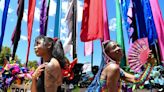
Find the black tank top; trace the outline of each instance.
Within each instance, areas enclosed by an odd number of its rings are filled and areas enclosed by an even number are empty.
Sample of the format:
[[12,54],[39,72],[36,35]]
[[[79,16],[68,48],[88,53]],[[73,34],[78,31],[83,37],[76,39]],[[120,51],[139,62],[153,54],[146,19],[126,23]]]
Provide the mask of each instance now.
[[38,79],[37,84],[37,91],[40,92],[45,92],[44,85],[44,71],[42,71],[42,72]]

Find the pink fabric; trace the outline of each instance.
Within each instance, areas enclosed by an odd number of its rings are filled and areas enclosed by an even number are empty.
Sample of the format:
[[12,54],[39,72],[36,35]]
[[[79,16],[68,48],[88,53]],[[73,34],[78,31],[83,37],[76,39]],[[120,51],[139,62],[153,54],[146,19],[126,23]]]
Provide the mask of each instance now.
[[85,42],[84,45],[84,55],[87,56],[92,54],[93,52],[93,41],[88,41],[90,42]]
[[162,18],[162,16],[159,5],[158,0],[150,0],[150,3],[152,11],[155,24],[157,32],[159,45],[160,49],[161,59],[164,64],[164,22]]
[[108,18],[107,14],[106,1],[107,0],[103,0],[103,18],[104,28],[103,26],[104,30],[103,28],[104,33],[104,37],[103,41],[109,40],[110,38],[109,31],[108,20],[107,16]]

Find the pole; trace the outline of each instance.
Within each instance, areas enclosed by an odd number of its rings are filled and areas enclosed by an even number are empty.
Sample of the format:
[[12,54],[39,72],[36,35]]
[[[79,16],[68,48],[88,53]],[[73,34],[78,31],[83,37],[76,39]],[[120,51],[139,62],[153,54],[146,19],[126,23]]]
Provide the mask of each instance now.
[[72,17],[73,25],[73,29],[72,36],[73,50],[73,59],[77,58],[76,49],[76,23],[77,17],[76,19],[77,15],[77,0],[74,0],[73,3],[73,19]]
[[91,58],[91,70],[92,72],[93,64],[93,53],[92,51]]

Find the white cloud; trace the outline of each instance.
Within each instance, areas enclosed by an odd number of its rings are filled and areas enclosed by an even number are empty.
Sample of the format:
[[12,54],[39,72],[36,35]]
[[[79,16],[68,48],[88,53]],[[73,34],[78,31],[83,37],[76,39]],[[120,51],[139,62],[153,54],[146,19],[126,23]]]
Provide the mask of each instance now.
[[[83,7],[83,2],[82,1],[78,1],[77,4],[77,21],[80,22],[82,21],[82,17]],[[68,10],[71,4],[72,3],[68,3],[68,1],[64,1],[63,3],[62,1],[62,11],[64,14],[68,14],[66,13],[70,10]],[[65,15],[65,19],[66,17],[68,15]]]
[[67,10],[68,12],[68,5],[69,7],[68,2],[69,1],[66,1],[62,2],[62,12],[66,14]]
[[[3,11],[5,3],[5,0],[0,0],[0,10]],[[14,10],[13,9],[9,7],[8,10],[8,12],[9,14],[13,12]]]
[[[40,19],[40,9],[37,7],[35,7],[34,20],[39,21]],[[27,22],[28,10],[29,9],[26,9],[24,10],[23,19],[26,23]]]
[[25,9],[24,12],[23,17],[23,21],[27,22],[27,9]]
[[40,9],[37,7],[35,7],[35,11],[34,16],[35,20],[38,21],[40,20]]
[[111,31],[115,31],[116,29],[116,18],[112,18],[111,20],[110,18],[109,25],[109,30]]
[[25,41],[27,41],[27,37],[23,35],[21,35],[21,39]]
[[66,34],[68,31],[66,27],[63,28],[62,27],[60,33],[62,34]]
[[60,34],[60,38],[63,42],[64,41],[67,39],[68,31],[66,27],[61,27]]
[[8,11],[9,15],[10,14],[14,11],[12,8],[9,8]]
[[0,10],[3,11],[4,5],[4,0],[1,0],[0,3]]
[[61,18],[61,26],[66,26],[66,22],[65,18]]
[[39,32],[40,32],[40,29],[38,28],[34,31]]
[[49,12],[49,16],[54,16],[56,12],[56,2],[53,1],[55,0],[51,0],[50,5]]
[[9,8],[8,11],[9,14],[13,12],[14,10],[11,8]]

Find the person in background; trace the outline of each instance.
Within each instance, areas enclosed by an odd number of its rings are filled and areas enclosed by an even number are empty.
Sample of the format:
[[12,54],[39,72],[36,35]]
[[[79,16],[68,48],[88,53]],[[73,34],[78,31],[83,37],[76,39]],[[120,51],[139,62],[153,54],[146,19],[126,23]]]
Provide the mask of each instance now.
[[62,84],[63,77],[62,72],[62,68],[64,68],[65,64],[65,60],[63,48],[61,41],[57,39],[52,39],[52,38],[41,35],[37,37],[36,36],[34,48],[36,55],[42,58],[43,62],[42,64],[38,66],[38,67],[32,75],[32,79],[31,92],[57,92],[58,87]]

